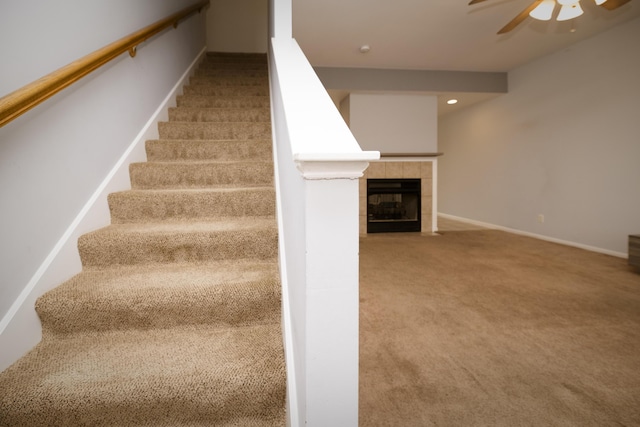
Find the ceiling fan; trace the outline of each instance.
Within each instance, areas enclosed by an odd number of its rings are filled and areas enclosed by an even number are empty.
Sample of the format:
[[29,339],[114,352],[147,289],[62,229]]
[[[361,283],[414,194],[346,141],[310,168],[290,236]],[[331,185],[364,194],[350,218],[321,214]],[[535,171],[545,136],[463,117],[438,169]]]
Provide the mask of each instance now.
[[[578,0],[534,0],[530,5],[507,24],[503,28],[499,30],[497,34],[503,34],[512,30],[516,27],[529,16],[533,17],[540,20],[550,20],[557,1],[561,6],[557,20],[561,21],[574,18],[581,15],[583,13]],[[632,0],[594,0],[596,4],[608,10],[614,10]],[[470,0],[469,5],[480,3],[487,0]]]

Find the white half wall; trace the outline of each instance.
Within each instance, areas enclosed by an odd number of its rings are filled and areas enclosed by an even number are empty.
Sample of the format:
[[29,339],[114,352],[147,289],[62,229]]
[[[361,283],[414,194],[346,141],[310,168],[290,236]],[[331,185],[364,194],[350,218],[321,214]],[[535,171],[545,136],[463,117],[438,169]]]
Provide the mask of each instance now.
[[[160,107],[205,49],[205,14],[197,14],[181,22],[177,29],[169,29],[140,45],[135,59],[125,54],[0,129],[0,285],[0,370],[39,340],[39,321],[33,309],[34,299],[81,270],[76,240],[80,234],[109,224],[110,218],[105,193],[128,188],[128,168],[124,159],[144,160],[144,151],[139,143],[157,132],[150,122],[162,119]],[[8,6],[12,13],[0,15],[0,36],[15,43],[0,44],[1,56],[22,59],[25,51],[34,58],[5,62],[0,72],[0,81],[9,92],[78,58],[189,5],[179,0],[141,0],[135,3],[107,0],[88,2],[64,0],[53,7],[45,0],[28,3],[13,2]],[[34,18],[39,25],[36,39],[15,37],[21,26],[14,23],[22,18],[25,26],[32,26]],[[19,70],[33,65],[39,71],[25,82]],[[38,43],[60,46],[51,50],[40,50]],[[77,21],[92,31],[77,32]],[[62,62],[52,51],[66,58]],[[8,28],[16,33],[3,34]],[[72,17],[67,10],[76,10]]]
[[428,95],[414,94],[370,94],[352,93],[341,102],[340,111],[363,150],[379,151],[383,153],[425,153],[438,151],[437,130],[437,97]]
[[269,17],[268,8],[270,3],[266,0],[211,0],[210,6],[207,12],[207,45],[209,51],[228,52],[266,53],[268,45],[268,35]]
[[640,98],[640,51],[632,40],[640,40],[640,19],[636,19],[556,53],[509,72],[509,93],[443,117],[439,124],[439,147],[444,154],[439,164],[439,212],[600,249],[609,253],[627,254],[627,235],[640,233],[640,123],[637,103]]

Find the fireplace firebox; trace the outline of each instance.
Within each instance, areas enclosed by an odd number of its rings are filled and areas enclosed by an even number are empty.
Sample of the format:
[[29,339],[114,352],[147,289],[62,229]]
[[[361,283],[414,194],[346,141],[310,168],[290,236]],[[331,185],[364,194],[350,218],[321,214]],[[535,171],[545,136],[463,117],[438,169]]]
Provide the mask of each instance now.
[[398,232],[421,232],[421,179],[367,179],[367,233]]

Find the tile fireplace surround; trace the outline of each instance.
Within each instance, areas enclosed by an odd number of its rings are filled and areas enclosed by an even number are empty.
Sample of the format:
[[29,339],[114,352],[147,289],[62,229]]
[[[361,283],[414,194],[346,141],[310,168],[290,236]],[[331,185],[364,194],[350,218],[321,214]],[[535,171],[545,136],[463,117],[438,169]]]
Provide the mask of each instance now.
[[437,159],[433,157],[421,157],[399,158],[392,157],[386,158],[382,155],[380,160],[371,162],[360,180],[359,187],[359,226],[360,234],[367,234],[367,179],[397,179],[404,178],[421,179],[421,233],[432,233],[437,231],[437,216],[432,213],[437,212],[436,205],[436,194],[435,187],[437,175]]

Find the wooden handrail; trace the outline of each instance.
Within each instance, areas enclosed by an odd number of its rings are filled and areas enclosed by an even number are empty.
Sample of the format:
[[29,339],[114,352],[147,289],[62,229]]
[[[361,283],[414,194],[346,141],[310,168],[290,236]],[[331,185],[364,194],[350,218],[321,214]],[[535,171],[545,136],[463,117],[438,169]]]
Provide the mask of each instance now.
[[201,12],[203,8],[209,5],[209,0],[204,0],[169,16],[87,55],[11,93],[0,99],[0,128],[8,123],[75,82],[123,53],[128,51],[131,57],[135,56],[138,45],[158,33],[171,26],[177,28],[178,22],[197,12]]

